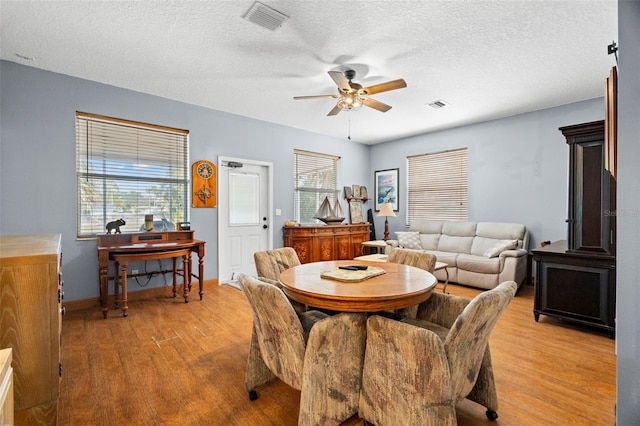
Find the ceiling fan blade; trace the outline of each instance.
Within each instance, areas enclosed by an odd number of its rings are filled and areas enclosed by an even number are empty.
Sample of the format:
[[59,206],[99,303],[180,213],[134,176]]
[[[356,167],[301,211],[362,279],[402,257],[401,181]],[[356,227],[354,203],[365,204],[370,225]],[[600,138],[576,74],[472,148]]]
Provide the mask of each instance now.
[[342,109],[342,107],[338,105],[337,105],[326,115],[329,116],[333,116],[338,114]]
[[343,73],[339,71],[328,71],[328,73],[337,85],[341,92],[348,92],[352,89],[351,88],[348,81]]
[[363,104],[368,107],[375,109],[382,112],[386,112],[390,109],[393,108],[389,105],[381,102],[371,98],[367,98],[363,99]]
[[365,96],[373,94],[402,88],[407,87],[407,85],[404,79],[395,80],[366,87],[359,90],[359,94]]
[[328,98],[339,98],[339,95],[312,95],[308,96],[296,96],[292,99],[296,100],[307,99]]

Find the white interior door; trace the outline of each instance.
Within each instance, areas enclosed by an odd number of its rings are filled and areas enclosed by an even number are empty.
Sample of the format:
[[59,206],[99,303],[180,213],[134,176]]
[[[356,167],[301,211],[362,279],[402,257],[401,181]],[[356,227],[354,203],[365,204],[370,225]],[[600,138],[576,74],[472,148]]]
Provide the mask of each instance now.
[[254,252],[272,249],[273,236],[271,212],[272,200],[272,164],[227,157],[219,157],[218,164],[218,275],[219,283],[235,282],[239,273],[245,273],[256,277],[255,263],[253,256]]

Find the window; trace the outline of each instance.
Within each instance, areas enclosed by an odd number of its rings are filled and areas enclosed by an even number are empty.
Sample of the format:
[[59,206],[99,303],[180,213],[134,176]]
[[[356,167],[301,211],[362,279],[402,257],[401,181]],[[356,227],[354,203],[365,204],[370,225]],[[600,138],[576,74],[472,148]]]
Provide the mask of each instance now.
[[409,223],[418,220],[467,220],[467,148],[407,157],[408,165],[408,215],[407,219]]
[[120,231],[140,231],[144,229],[145,215],[154,214],[154,230],[175,230],[176,223],[188,220],[188,131],[77,112],[76,117],[77,227],[77,237],[88,237],[105,232],[105,224],[122,218],[127,224],[120,227]]
[[339,193],[337,182],[337,167],[340,157],[298,150],[294,150],[294,187],[295,191],[294,202],[294,215],[297,222],[303,224],[320,224],[321,222],[314,217],[324,198],[328,197],[332,207],[336,201]]

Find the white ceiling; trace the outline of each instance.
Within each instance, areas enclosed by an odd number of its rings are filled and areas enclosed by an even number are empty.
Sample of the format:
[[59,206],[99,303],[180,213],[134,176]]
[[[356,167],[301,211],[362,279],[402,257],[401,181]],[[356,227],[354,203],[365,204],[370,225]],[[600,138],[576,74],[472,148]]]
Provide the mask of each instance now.
[[[13,62],[340,138],[367,144],[468,124],[603,96],[605,79],[615,62],[614,55],[607,55],[607,46],[617,39],[617,0],[515,0],[481,1],[266,0],[262,2],[290,17],[281,27],[273,32],[241,18],[255,0],[203,1],[1,1],[0,5],[1,39],[1,58]],[[336,86],[326,71],[356,69],[355,81],[367,86],[404,77],[409,87],[372,96],[394,107],[386,113],[367,108],[330,117],[326,115],[337,102],[333,99],[292,100],[294,96],[338,93]],[[437,110],[425,105],[438,99],[451,105]]]

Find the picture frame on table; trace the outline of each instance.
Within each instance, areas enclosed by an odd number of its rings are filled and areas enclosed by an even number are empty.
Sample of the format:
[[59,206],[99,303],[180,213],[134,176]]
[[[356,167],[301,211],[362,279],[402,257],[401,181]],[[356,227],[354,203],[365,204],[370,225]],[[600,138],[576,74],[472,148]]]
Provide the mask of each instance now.
[[383,203],[387,202],[391,203],[394,211],[399,211],[399,168],[394,169],[380,170],[374,172],[374,194],[375,198],[374,207],[375,211],[379,211]]
[[363,204],[361,200],[350,200],[349,205],[350,216],[350,220],[351,224],[355,224],[364,223],[362,208]]

